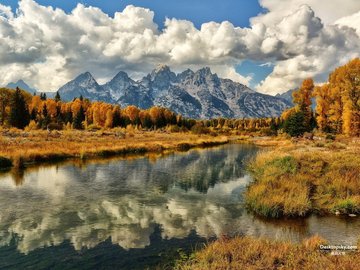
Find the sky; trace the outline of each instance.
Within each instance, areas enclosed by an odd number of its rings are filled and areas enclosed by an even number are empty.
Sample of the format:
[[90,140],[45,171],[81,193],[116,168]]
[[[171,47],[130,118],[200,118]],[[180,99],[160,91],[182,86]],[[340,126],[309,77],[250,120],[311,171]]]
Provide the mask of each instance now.
[[312,77],[319,83],[325,81],[329,73],[337,66],[359,56],[360,52],[360,0],[328,0],[325,5],[317,0],[168,0],[153,0],[101,1],[89,0],[85,1],[33,0],[0,0],[0,86],[22,79],[41,91],[55,91],[61,86],[81,73],[90,71],[99,82],[103,83],[112,78],[120,70],[128,72],[132,77],[140,78],[160,64],[168,64],[176,73],[189,68],[196,70],[207,65],[222,78],[229,78],[247,85],[260,92],[270,94],[280,93],[298,87],[303,79]]

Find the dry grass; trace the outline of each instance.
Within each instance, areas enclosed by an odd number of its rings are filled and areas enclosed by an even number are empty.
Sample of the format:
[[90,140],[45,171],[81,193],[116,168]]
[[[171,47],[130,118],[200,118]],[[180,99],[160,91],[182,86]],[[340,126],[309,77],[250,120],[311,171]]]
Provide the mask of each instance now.
[[228,137],[222,136],[194,135],[190,133],[183,133],[151,132],[137,131],[115,130],[91,132],[87,131],[77,131],[75,130],[47,133],[47,131],[35,131],[27,132],[11,129],[13,130],[0,130],[0,157],[11,160],[14,166],[20,167],[27,163],[34,163],[58,160],[70,158],[80,158],[105,157],[126,154],[137,154],[149,152],[156,152],[173,151],[177,150],[184,151],[194,147],[203,147],[228,143]]
[[247,270],[254,269],[258,270],[262,269],[266,270],[277,269],[301,269],[308,270],[312,269],[316,270],[321,269],[333,270],[342,269],[352,270],[359,269],[360,257],[360,251],[349,252],[345,255],[339,256],[334,256],[319,250],[319,245],[327,242],[316,235],[300,244],[293,244],[285,242],[276,242],[264,239],[255,239],[247,237],[239,237],[232,239],[221,239],[209,245],[204,249],[195,253],[189,261],[178,263],[176,268],[182,270],[202,270],[209,269],[223,270],[232,269]]
[[304,216],[311,212],[321,213],[360,214],[360,153],[359,144],[348,139],[344,139],[334,142],[327,142],[321,145],[317,142],[302,141],[295,144],[290,144],[286,147],[273,149],[259,154],[249,167],[255,181],[249,186],[246,195],[246,202],[249,209],[262,216],[270,217],[291,216]]

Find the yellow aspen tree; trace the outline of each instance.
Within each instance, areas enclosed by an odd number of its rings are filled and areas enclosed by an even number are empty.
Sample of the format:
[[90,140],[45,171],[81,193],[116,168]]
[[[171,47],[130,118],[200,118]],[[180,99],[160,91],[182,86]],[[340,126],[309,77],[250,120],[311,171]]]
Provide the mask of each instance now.
[[113,128],[113,113],[112,109],[108,109],[108,111],[106,113],[105,127],[108,128]]
[[135,122],[138,120],[140,111],[136,106],[131,105],[127,107],[126,107],[124,111],[124,112],[129,118],[132,124],[136,124]]
[[329,121],[329,117],[331,101],[330,88],[329,84],[324,84],[324,85],[316,87],[314,91],[314,95],[316,98],[316,112],[317,116],[316,118],[318,126],[321,131],[325,132],[329,131],[330,126]]
[[313,95],[314,85],[313,79],[309,78],[303,81],[301,86],[298,90],[293,93],[293,102],[295,106],[296,111],[301,111],[304,115],[304,126],[309,127],[312,115],[312,111],[311,107],[312,103],[311,99]]
[[344,105],[343,118],[343,131],[345,135],[352,136],[360,136],[360,59],[356,58],[343,67],[344,71],[343,78],[340,82],[344,90],[344,94],[342,97]]

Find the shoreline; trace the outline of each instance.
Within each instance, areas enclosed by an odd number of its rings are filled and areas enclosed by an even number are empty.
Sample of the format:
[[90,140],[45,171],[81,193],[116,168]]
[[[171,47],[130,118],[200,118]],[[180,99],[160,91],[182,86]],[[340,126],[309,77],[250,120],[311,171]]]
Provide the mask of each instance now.
[[[221,136],[195,135],[188,133],[175,134],[175,133],[148,132],[137,134],[131,134],[127,137],[119,137],[115,131],[106,132],[105,135],[101,134],[79,131],[63,133],[57,132],[55,136],[48,135],[44,132],[39,132],[29,139],[28,133],[21,131],[17,131],[15,136],[8,138],[0,137],[0,171],[7,171],[13,169],[21,169],[30,166],[40,165],[45,163],[58,162],[69,160],[88,160],[100,158],[117,157],[132,155],[138,155],[166,153],[179,151],[184,152],[196,148],[205,148],[223,145],[235,141],[229,136]],[[51,145],[44,149],[40,144]],[[74,142],[74,136],[80,140]],[[21,150],[17,146],[22,144]]]

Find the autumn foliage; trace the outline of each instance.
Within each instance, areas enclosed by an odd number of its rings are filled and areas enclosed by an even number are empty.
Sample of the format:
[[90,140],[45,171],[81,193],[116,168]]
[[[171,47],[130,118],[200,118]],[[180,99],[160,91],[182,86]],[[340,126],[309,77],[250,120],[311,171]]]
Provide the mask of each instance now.
[[352,136],[360,136],[360,59],[356,58],[345,65],[338,68],[330,74],[328,83],[317,87],[315,91],[315,95],[317,102],[316,112],[317,114],[317,120],[319,127],[322,131],[341,133]]

